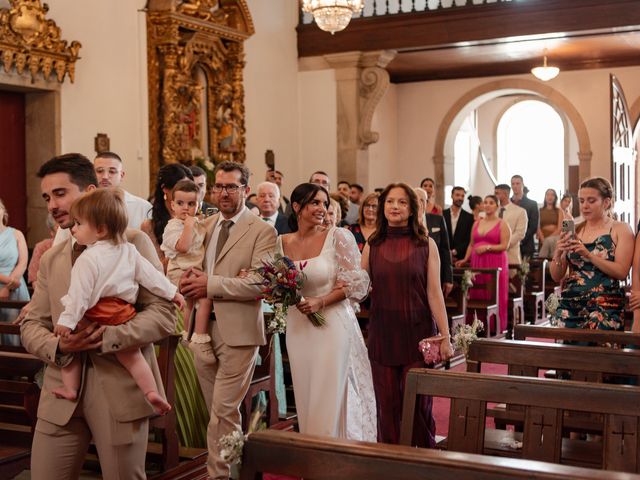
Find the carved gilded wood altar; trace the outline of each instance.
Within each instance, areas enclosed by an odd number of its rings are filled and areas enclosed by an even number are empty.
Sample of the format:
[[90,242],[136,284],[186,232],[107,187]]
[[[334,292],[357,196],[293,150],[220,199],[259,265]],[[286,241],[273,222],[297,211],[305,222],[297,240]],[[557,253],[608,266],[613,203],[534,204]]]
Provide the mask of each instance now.
[[69,43],[61,38],[61,30],[54,20],[45,18],[49,8],[47,4],[42,4],[40,0],[10,0],[10,8],[0,9],[0,63],[3,67],[5,73],[21,75],[27,72],[31,77],[31,81],[35,82],[37,76],[41,74],[45,80],[49,80],[53,72],[58,82],[63,82],[67,74],[73,83],[76,62],[81,45],[77,40]]
[[243,41],[255,32],[248,8],[244,0],[147,0],[147,17],[150,156],[151,185],[153,189],[157,170],[164,164],[178,162],[189,164],[199,159],[209,159],[214,162],[228,160],[245,161],[245,123],[243,77],[244,60]]

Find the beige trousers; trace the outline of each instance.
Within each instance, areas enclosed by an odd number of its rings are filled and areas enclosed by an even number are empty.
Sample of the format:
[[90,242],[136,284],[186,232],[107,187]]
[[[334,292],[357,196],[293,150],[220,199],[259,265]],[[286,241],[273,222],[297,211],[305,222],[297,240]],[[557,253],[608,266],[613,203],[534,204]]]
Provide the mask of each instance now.
[[84,388],[75,414],[65,426],[58,426],[40,419],[37,421],[32,448],[31,465],[31,480],[67,480],[79,478],[80,473],[89,444],[92,438],[96,446],[104,480],[115,480],[145,479],[145,460],[148,437],[148,418],[132,422],[117,422],[110,414],[107,403],[94,370],[90,367],[86,371]]
[[212,321],[210,328],[214,355],[203,355],[195,350],[195,366],[206,404],[210,412],[210,420],[207,433],[208,453],[208,475],[213,479],[228,479],[230,472],[229,467],[220,457],[219,438],[241,428],[240,406],[248,390],[254,370],[259,346],[252,346],[232,347],[225,344],[220,336],[216,321]]

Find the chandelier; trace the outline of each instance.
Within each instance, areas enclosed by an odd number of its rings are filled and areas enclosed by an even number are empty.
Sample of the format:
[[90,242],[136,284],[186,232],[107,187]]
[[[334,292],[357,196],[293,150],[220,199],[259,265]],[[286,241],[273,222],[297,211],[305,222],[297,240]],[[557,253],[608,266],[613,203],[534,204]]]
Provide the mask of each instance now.
[[536,67],[531,70],[531,73],[537,78],[543,81],[547,81],[552,79],[559,75],[560,69],[554,66],[549,66],[547,63],[547,51],[545,48],[544,53],[544,57],[543,66]]
[[349,23],[353,15],[357,15],[362,11],[364,0],[302,0],[302,11],[306,13],[311,13],[320,29],[334,34],[335,32],[343,30]]

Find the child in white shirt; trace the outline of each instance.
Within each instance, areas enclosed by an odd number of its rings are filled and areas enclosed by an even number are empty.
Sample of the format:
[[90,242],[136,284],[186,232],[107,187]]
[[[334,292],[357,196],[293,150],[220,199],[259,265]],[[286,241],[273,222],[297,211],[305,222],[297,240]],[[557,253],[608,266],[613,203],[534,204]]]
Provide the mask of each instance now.
[[[184,305],[184,299],[175,286],[129,243],[124,236],[128,220],[122,191],[117,189],[98,189],[81,197],[73,203],[70,214],[76,220],[71,230],[78,245],[87,247],[72,266],[70,286],[67,294],[60,300],[65,308],[54,327],[54,333],[59,336],[69,337],[82,318],[104,325],[117,325],[125,323],[136,315],[133,305],[136,301],[140,285],[157,295],[177,304],[181,309]],[[132,376],[158,414],[165,414],[172,408],[159,393],[152,371],[138,347],[116,353],[116,357]],[[72,362],[61,370],[63,386],[52,391],[57,397],[76,400],[82,374],[80,358],[76,355]]]
[[[177,182],[172,192],[171,206],[173,211],[173,218],[168,222],[163,235],[163,242],[161,248],[169,260],[167,271],[167,276],[177,287],[183,273],[191,267],[202,269],[205,252],[204,245],[205,231],[204,226],[196,215],[198,204],[198,188],[192,180],[184,179]],[[212,353],[210,336],[208,332],[210,314],[212,310],[212,301],[207,298],[198,299],[198,306],[195,316],[195,323],[191,340],[192,344],[201,344],[201,351]],[[188,300],[187,314],[185,316],[185,331],[189,332],[188,320],[193,306],[192,302]]]

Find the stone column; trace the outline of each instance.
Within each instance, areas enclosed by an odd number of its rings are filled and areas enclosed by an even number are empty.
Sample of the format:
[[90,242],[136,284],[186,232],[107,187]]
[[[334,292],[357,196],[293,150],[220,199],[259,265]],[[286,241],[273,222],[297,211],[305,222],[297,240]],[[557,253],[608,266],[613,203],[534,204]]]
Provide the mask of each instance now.
[[591,176],[591,160],[593,155],[591,151],[584,152],[579,150],[578,154],[579,164],[579,183],[585,180]]
[[378,141],[380,134],[371,131],[371,123],[375,109],[389,85],[389,75],[385,68],[396,55],[396,51],[377,51],[375,52],[350,52],[323,56],[329,65],[335,72],[337,91],[337,142],[338,148],[337,163],[338,179],[361,184],[367,192],[369,188],[368,167],[368,145]]

